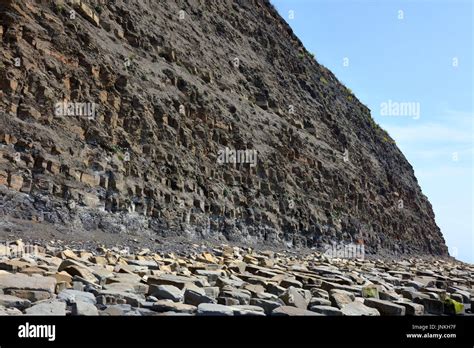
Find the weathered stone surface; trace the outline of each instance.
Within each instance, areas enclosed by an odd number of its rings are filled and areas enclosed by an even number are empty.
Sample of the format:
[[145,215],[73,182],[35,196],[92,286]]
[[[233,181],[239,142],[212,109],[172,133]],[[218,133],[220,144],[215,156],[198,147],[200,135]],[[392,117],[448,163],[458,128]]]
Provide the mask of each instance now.
[[200,291],[193,290],[189,289],[186,289],[184,293],[184,303],[192,305],[197,306],[202,303],[215,303],[217,302],[215,297],[210,297],[206,295],[205,291],[200,292]]
[[27,262],[26,262],[19,260],[13,259],[15,260],[8,260],[1,262],[0,263],[0,270],[3,270],[11,272],[18,272],[27,267],[32,266]]
[[379,299],[383,300],[392,301],[397,301],[401,299],[403,297],[394,292],[381,291],[380,293],[379,291]]
[[259,307],[260,306],[244,305],[236,305],[231,307],[234,313],[234,316],[265,316],[265,312],[264,312],[263,308]]
[[401,316],[405,315],[406,310],[404,306],[401,306],[388,301],[376,299],[372,299],[366,298],[364,301],[364,305],[377,309],[382,315],[397,315]]
[[272,300],[269,300],[252,298],[250,302],[251,305],[262,307],[267,315],[273,312],[274,309],[283,305],[285,303]]
[[51,300],[50,301],[46,301],[36,304],[25,310],[25,314],[29,315],[54,316],[66,316],[66,305],[63,301]]
[[97,307],[93,304],[89,302],[76,301],[72,306],[72,313],[73,315],[84,316],[95,316],[99,315]]
[[449,290],[448,291],[452,292],[450,296],[454,299],[456,300],[455,296],[461,296],[462,298],[463,299],[457,302],[465,303],[469,303],[470,301],[471,296],[473,296],[474,295],[473,290],[470,291],[466,289],[467,290],[463,290],[458,287],[451,287],[447,289]]
[[281,280],[279,285],[285,288],[293,287],[296,288],[300,288],[302,287],[302,283],[292,278],[286,278],[282,280]]
[[424,315],[424,307],[423,305],[410,302],[400,301],[396,301],[393,303],[404,306],[406,310],[406,315],[413,316],[417,316]]
[[1,306],[0,307],[0,316],[18,316],[24,314],[18,309],[13,307],[9,308],[8,308]]
[[362,288],[362,297],[369,298],[374,298],[378,299],[379,297],[379,290],[377,286],[373,285],[369,285]]
[[250,301],[251,295],[249,291],[231,288],[225,288],[225,286],[221,292],[221,297],[229,297],[235,299],[242,305],[248,305]]
[[327,299],[323,298],[319,298],[313,297],[310,301],[309,306],[314,306],[312,305],[319,306],[317,305],[331,306],[331,301]]
[[380,313],[377,309],[369,307],[358,301],[355,301],[350,303],[346,304],[341,308],[341,313],[342,311],[343,315],[350,316],[378,316],[381,314]]
[[168,274],[166,274],[156,277],[149,277],[147,283],[150,285],[172,285],[180,289],[183,289],[187,284],[191,283],[196,285],[196,284],[201,282],[202,281],[197,278],[193,278],[189,277],[172,275]]
[[149,293],[150,289],[151,288],[147,285],[142,283],[140,283],[140,279],[138,279],[134,282],[129,282],[131,281],[105,284],[102,288],[105,290],[117,291],[134,293],[137,294],[145,294]]
[[10,295],[0,294],[0,306],[7,307],[7,308],[12,307],[22,310],[31,306],[31,302],[29,300]]
[[413,289],[404,289],[400,291],[403,297],[411,300],[414,301],[420,300],[424,298],[429,298],[429,296],[428,294],[419,292]]
[[239,303],[241,302],[237,299],[230,297],[221,297],[221,296],[217,298],[217,303],[221,305],[229,306],[233,306],[241,304]]
[[[269,293],[273,294],[279,297],[280,296],[284,294],[287,290],[287,289],[276,284],[270,283],[266,288],[268,292]],[[256,286],[258,286],[257,284]]]
[[311,311],[299,308],[292,306],[282,306],[275,308],[271,313],[271,315],[278,316],[314,316],[323,315],[318,313]]
[[112,316],[139,316],[142,314],[137,310],[139,309],[132,308],[132,306],[128,304],[114,304],[116,305],[111,305],[107,306],[107,308],[102,311],[99,312],[99,315]]
[[449,297],[454,300],[460,303],[463,303],[464,301],[464,299],[462,295],[457,293],[452,293],[454,294],[450,294]]
[[78,302],[89,303],[95,305],[96,303],[96,298],[94,294],[83,291],[79,291],[71,289],[67,289],[62,291],[57,295],[57,299],[65,302],[68,304],[72,304]]
[[83,265],[78,262],[67,259],[69,260],[64,260],[61,264],[58,269],[59,272],[64,271],[73,276],[77,276],[83,279],[88,282],[93,283],[98,283],[98,279],[89,268]]
[[144,300],[144,296],[142,295],[124,291],[106,290],[100,290],[97,292],[98,296],[96,298],[97,303],[106,304],[129,304],[135,307],[142,301]]
[[425,312],[431,314],[440,315],[444,313],[444,305],[443,301],[437,299],[425,298],[415,298],[415,303],[418,303],[424,306]]
[[259,294],[265,292],[265,288],[263,286],[254,284],[245,284],[242,288],[248,291],[253,294]]
[[219,287],[204,287],[203,290],[204,288],[205,295],[215,299],[216,298],[219,296],[220,291]]
[[25,296],[29,291],[44,292],[49,298],[55,291],[56,279],[52,277],[34,276],[29,276],[22,274],[5,274],[0,276],[0,289],[5,293],[9,293],[16,292],[18,297],[27,298],[23,296],[19,296],[20,292]]
[[343,314],[343,312],[339,309],[331,306],[321,305],[312,305],[314,306],[310,306],[309,310],[311,311],[325,315],[332,316],[342,316]]
[[151,285],[149,291],[149,293],[159,299],[168,299],[173,301],[176,302],[182,301],[184,297],[183,291],[176,287],[172,285]]
[[202,270],[197,270],[196,273],[198,275],[203,276],[207,278],[210,285],[212,286],[216,283],[217,279],[221,276],[223,272],[221,271]]
[[231,307],[218,304],[204,303],[203,303],[198,306],[197,311],[197,315],[200,316],[232,316],[234,315],[234,311]]
[[342,291],[337,292],[333,291],[330,295],[330,300],[333,306],[334,306],[341,309],[345,305],[354,301],[354,296],[348,292]]
[[174,302],[170,300],[160,300],[153,303],[151,309],[158,312],[167,312],[190,313],[195,313],[197,309],[197,307],[192,305],[179,303]]
[[292,286],[290,286],[280,297],[280,298],[286,305],[293,306],[303,309],[307,309],[309,302],[304,297],[297,289]]

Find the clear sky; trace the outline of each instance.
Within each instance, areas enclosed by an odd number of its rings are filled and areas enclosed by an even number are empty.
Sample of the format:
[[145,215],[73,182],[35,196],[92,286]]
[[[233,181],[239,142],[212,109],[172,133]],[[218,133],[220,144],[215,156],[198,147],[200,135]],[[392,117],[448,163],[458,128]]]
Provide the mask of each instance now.
[[[432,203],[438,225],[442,230],[451,254],[461,260],[474,264],[473,175],[474,143],[473,113],[473,0],[467,0],[301,0],[271,0],[276,8],[310,52],[314,53],[318,62],[330,69],[362,102],[369,107],[376,122],[389,133],[412,165],[423,192]],[[414,108],[397,113],[395,106],[409,105]]]

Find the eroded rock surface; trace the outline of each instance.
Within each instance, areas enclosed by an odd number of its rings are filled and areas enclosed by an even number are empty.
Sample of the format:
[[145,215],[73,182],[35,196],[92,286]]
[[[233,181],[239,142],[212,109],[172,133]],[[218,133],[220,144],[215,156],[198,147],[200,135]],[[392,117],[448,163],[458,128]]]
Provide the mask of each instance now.
[[[412,168],[388,134],[375,124],[368,109],[327,69],[317,62],[266,0],[213,1],[108,1],[95,7],[87,1],[37,1],[3,0],[0,4],[0,210],[2,234],[51,236],[65,233],[87,241],[105,232],[110,240],[129,235],[152,240],[162,236],[181,236],[185,238],[227,239],[232,242],[318,247],[334,241],[352,243],[363,241],[367,253],[447,255],[447,249],[428,200],[421,192]],[[70,275],[90,281],[92,272],[83,267]],[[245,158],[219,157],[226,151],[240,151]]]

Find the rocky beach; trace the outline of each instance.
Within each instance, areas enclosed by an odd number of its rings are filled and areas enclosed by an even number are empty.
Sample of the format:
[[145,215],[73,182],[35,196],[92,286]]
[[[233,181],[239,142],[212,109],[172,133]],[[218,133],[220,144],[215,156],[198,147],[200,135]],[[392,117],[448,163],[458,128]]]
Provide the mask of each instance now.
[[138,249],[132,253],[128,247],[107,248],[98,246],[92,250],[75,249],[60,241],[53,241],[43,246],[24,243],[20,240],[0,246],[0,315],[109,316],[344,316],[369,316],[472,315],[474,266],[451,259],[415,258],[403,260],[390,260],[355,258],[339,258],[313,250],[302,252],[291,250],[273,251],[222,245],[212,248],[206,245],[192,244],[183,247],[179,253],[167,252],[152,252],[149,248]]

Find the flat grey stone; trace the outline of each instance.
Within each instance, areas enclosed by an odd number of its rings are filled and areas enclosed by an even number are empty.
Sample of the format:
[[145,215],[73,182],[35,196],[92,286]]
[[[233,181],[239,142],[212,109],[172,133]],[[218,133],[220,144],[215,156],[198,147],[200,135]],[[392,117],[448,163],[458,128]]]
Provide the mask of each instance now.
[[323,298],[312,297],[310,301],[309,306],[316,306],[318,305],[331,306],[331,301],[327,299]]
[[[119,300],[123,300],[128,304],[132,306],[137,307],[139,303],[145,299],[146,298],[142,295],[137,294],[129,292],[109,290],[101,290],[98,292],[98,296],[103,296],[107,299],[114,299],[115,301]],[[98,298],[97,296],[96,299],[99,304]],[[105,302],[107,303],[103,303],[101,304],[106,304],[111,302]],[[113,304],[115,303],[110,303]]]
[[355,297],[349,293],[341,291],[332,291],[330,297],[331,304],[335,307],[339,308],[340,309],[344,307],[346,305],[354,301]]
[[227,290],[222,290],[220,296],[223,297],[229,297],[238,300],[239,304],[244,305],[248,305],[250,302],[251,295],[249,291],[237,289],[229,289]]
[[220,291],[219,287],[204,287],[203,289],[205,293],[205,295],[210,297],[213,298],[217,298],[219,296],[220,292]]
[[12,289],[23,290],[45,291],[51,293],[49,294],[54,294],[55,288],[57,282],[55,278],[51,277],[37,276],[30,276],[19,273],[14,274],[10,274],[0,275],[0,290]]
[[310,307],[310,311],[311,311],[325,315],[332,316],[342,316],[343,314],[341,310],[337,308],[331,306],[319,305],[315,305]]
[[272,311],[271,315],[276,316],[320,316],[321,314],[311,311],[304,309],[299,308],[292,306],[281,306],[276,308]]
[[260,306],[246,305],[237,305],[231,307],[233,311],[235,316],[265,316],[265,314],[263,308],[259,307]]
[[176,287],[172,285],[151,285],[149,291],[149,293],[159,299],[168,299],[173,301],[178,302],[182,301],[184,297],[183,291]]
[[160,300],[158,301],[153,303],[150,309],[151,309],[157,312],[168,312],[189,313],[195,313],[196,311],[196,306],[170,301],[172,300]]
[[66,316],[66,306],[65,302],[56,300],[49,300],[36,304],[29,308],[25,309],[25,314],[30,315],[55,316]]
[[98,311],[97,307],[93,304],[89,302],[76,301],[72,306],[72,313],[73,315],[82,316],[96,316],[98,315]]
[[341,309],[341,313],[342,311],[343,315],[350,316],[380,316],[380,312],[377,309],[366,306],[361,302],[357,301],[355,301],[344,305]]
[[184,303],[192,305],[197,306],[202,303],[215,303],[217,302],[215,298],[210,297],[195,290],[190,289],[186,289],[184,293]]
[[404,316],[406,311],[404,306],[399,305],[388,301],[376,299],[370,299],[366,298],[364,301],[364,305],[377,309],[382,315],[389,315]]
[[425,310],[425,312],[430,313],[428,314],[440,315],[444,314],[444,304],[441,300],[435,299],[430,299],[425,298],[421,299],[416,299],[416,302],[423,305]]
[[70,305],[78,301],[85,302],[92,304],[96,304],[96,299],[94,294],[87,292],[70,289],[67,289],[62,291],[58,294],[57,299],[60,300],[64,301],[68,304]]
[[307,309],[308,303],[309,305],[309,299],[308,302],[298,289],[292,286],[290,286],[280,297],[280,298],[286,305],[291,306],[297,307],[303,309]]
[[400,301],[399,301],[394,302],[394,303],[405,307],[406,311],[406,315],[415,316],[425,315],[424,314],[424,306],[420,304],[410,302]]
[[267,315],[271,314],[274,309],[283,305],[285,304],[281,302],[273,300],[259,299],[253,298],[250,300],[250,304],[253,305],[257,306],[262,307]]
[[[100,312],[99,313],[100,315],[115,316],[122,316],[126,315],[131,312],[132,312],[132,316],[134,314],[132,306],[128,304],[114,304],[116,305],[111,305],[107,306],[107,308]],[[135,313],[135,315],[140,315],[137,313]]]
[[0,307],[0,316],[20,316],[24,314],[18,309],[16,308],[8,308],[1,306]]
[[0,306],[3,306],[8,308],[12,307],[17,308],[21,310],[25,309],[31,306],[31,302],[27,299],[20,298],[15,296],[3,294],[0,294]]
[[233,316],[234,312],[232,308],[228,306],[217,304],[203,303],[198,306],[197,311],[197,315],[200,316]]
[[159,276],[154,276],[148,277],[147,281],[148,285],[172,285],[182,290],[187,284],[192,283],[198,286],[209,286],[208,282],[196,277],[192,277],[182,276],[168,274],[164,274]]

